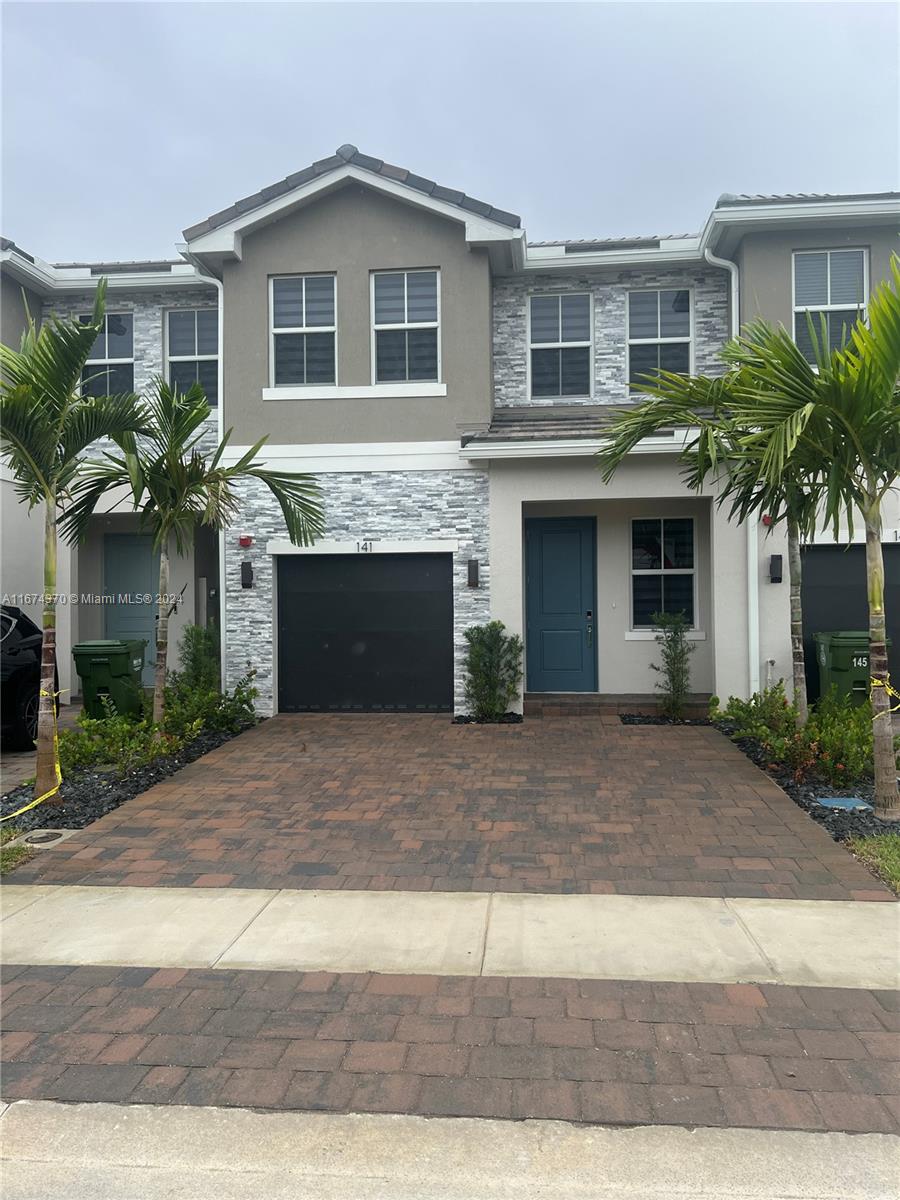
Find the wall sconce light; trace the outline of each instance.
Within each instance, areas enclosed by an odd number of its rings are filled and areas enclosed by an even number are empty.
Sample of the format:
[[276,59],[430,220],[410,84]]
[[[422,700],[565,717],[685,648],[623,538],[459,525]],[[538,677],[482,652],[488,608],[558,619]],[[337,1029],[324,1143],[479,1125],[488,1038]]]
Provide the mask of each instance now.
[[243,548],[248,548],[252,545],[253,539],[251,535],[244,534],[239,536],[239,545]]
[[783,578],[783,556],[780,554],[774,554],[770,556],[769,565],[769,579],[771,583],[781,583]]
[[479,561],[476,559],[469,559],[467,564],[468,568],[468,586],[471,588],[477,588],[479,585]]
[[251,588],[253,584],[253,567],[251,561],[243,561],[241,564],[241,584],[242,588],[247,589]]

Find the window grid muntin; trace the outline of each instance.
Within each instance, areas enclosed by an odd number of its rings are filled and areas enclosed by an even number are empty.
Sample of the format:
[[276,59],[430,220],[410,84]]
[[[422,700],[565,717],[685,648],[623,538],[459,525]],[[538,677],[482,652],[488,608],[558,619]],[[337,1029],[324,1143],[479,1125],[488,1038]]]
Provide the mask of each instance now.
[[[642,516],[631,518],[629,526],[629,543],[628,547],[630,578],[629,616],[631,630],[645,630],[657,628],[653,625],[635,624],[633,581],[635,577],[654,577],[691,576],[693,581],[692,590],[692,616],[688,629],[698,630],[697,555],[696,520],[692,517],[665,517]],[[665,524],[666,520],[691,521],[691,551],[692,567],[666,568],[662,558],[660,568],[635,568],[633,564],[635,523],[654,521],[660,526],[660,546],[665,547]],[[665,602],[664,587],[661,583],[661,604]]]
[[[335,386],[337,382],[337,315],[336,274],[332,272],[309,272],[305,273],[270,276],[269,285],[270,383],[273,387]],[[304,323],[307,318],[306,280],[311,278],[322,279],[326,278],[332,280],[332,325],[321,325],[275,326],[275,286],[278,281],[293,279],[302,281],[301,306]],[[276,371],[276,338],[282,335],[303,336],[303,381],[278,382]],[[332,334],[332,363],[331,380],[307,382],[308,364],[306,336],[317,334]]]
[[[170,309],[166,311],[165,331],[166,343],[166,374],[170,387],[174,386],[171,368],[173,364],[193,364],[196,368],[195,373],[196,381],[199,381],[199,363],[204,362],[214,362],[218,364],[218,353],[202,354],[196,352],[199,342],[199,313],[203,312],[214,313],[216,317],[216,334],[218,342],[218,328],[219,316],[218,309],[201,307],[192,309]],[[194,342],[195,354],[175,354],[171,353],[170,318],[174,315],[185,315],[191,313],[194,319]],[[211,407],[218,407],[218,381],[216,377],[216,394],[213,399],[207,392],[206,397]]]
[[[82,394],[93,395],[120,394],[115,391],[109,392],[110,367],[131,366],[131,381],[129,387],[123,390],[127,392],[134,392],[134,311],[122,311],[120,312],[105,312],[103,320],[102,336],[104,340],[105,357],[87,359],[82,370],[80,386]],[[131,356],[108,357],[109,341],[108,327],[111,318],[127,318],[131,324]],[[105,391],[95,392],[85,392],[85,380],[98,380],[102,374],[107,380]],[[92,320],[92,314],[82,314],[77,318],[81,324],[89,324]]]
[[[440,382],[442,373],[442,351],[440,331],[441,317],[441,273],[439,268],[424,267],[389,270],[378,270],[370,272],[371,338],[370,348],[372,383],[386,385],[409,382]],[[436,317],[434,321],[377,322],[376,317],[376,278],[387,276],[402,276],[404,281],[404,314],[408,319],[409,305],[408,275],[433,274],[435,278]],[[433,379],[417,378],[411,381],[409,371],[409,333],[421,330],[435,330],[435,373]],[[402,332],[407,335],[404,339],[404,364],[405,374],[403,379],[382,379],[378,373],[378,334],[383,332]]]
[[[593,396],[593,373],[594,369],[592,348],[593,344],[593,297],[591,292],[535,292],[528,295],[527,317],[529,350],[528,355],[528,393],[531,398],[542,399],[576,399]],[[584,297],[588,305],[588,340],[545,342],[534,342],[532,330],[532,304],[533,300],[557,299],[557,325],[562,339],[562,299]],[[586,392],[568,393],[562,390],[563,360],[562,351],[568,349],[588,349],[588,386]],[[534,351],[559,351],[558,365],[559,389],[556,393],[536,393],[534,389],[535,370],[534,365]]]
[[[688,345],[688,375],[693,371],[694,347],[694,302],[693,289],[689,287],[629,288],[626,310],[626,342],[627,350],[626,373],[626,389],[630,395],[638,390],[644,383],[640,380],[631,381],[631,346]],[[631,296],[636,295],[656,294],[657,331],[661,328],[661,296],[663,292],[686,292],[688,297],[688,334],[675,336],[635,337],[631,336]]]
[[[795,344],[799,345],[797,334],[798,314],[811,314],[817,336],[821,336],[821,322],[815,320],[817,314],[826,314],[827,349],[831,350],[830,321],[827,314],[852,314],[852,319],[848,319],[848,328],[855,324],[858,319],[867,320],[867,303],[869,292],[869,271],[868,254],[865,247],[854,246],[796,250],[792,251],[792,307],[793,323],[792,334]],[[857,253],[861,255],[862,265],[862,299],[857,305],[847,302],[831,303],[831,253]],[[797,290],[796,269],[798,257],[822,254],[826,256],[826,293],[829,303],[797,304],[796,299]],[[814,356],[807,360],[815,363]],[[804,329],[808,328],[804,320]]]

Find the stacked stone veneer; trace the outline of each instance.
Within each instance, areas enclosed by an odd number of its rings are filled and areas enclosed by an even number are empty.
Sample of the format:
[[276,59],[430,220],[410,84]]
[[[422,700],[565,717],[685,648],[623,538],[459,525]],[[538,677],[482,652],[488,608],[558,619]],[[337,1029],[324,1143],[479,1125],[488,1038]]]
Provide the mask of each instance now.
[[[720,269],[692,270],[683,268],[664,271],[628,270],[579,275],[547,275],[526,279],[516,277],[495,279],[493,294],[493,351],[495,406],[545,406],[559,404],[621,403],[627,399],[627,295],[630,290],[661,288],[690,288],[693,294],[694,330],[694,369],[696,373],[720,374],[723,368],[717,354],[728,337],[729,275]],[[532,398],[528,389],[528,360],[529,354],[527,308],[529,295],[562,292],[588,292],[593,295],[593,318],[594,396],[587,398]]]
[[[454,649],[454,689],[456,710],[464,710],[463,661],[466,645],[462,632],[470,625],[489,621],[488,502],[488,476],[481,470],[444,470],[436,471],[327,473],[319,475],[326,515],[326,541],[454,539],[459,543],[453,558]],[[288,537],[280,509],[264,485],[252,480],[242,485],[242,512],[226,535],[225,613],[227,682],[230,689],[247,669],[249,646],[254,649],[249,661],[255,669],[259,711],[268,715],[275,710],[274,653],[273,637],[276,615],[274,558],[265,551],[267,541]],[[467,559],[478,558],[480,566],[479,588],[469,588],[467,580]],[[251,561],[254,577],[251,589],[241,588],[240,562]],[[252,534],[253,545],[245,550],[236,543],[240,532]]]

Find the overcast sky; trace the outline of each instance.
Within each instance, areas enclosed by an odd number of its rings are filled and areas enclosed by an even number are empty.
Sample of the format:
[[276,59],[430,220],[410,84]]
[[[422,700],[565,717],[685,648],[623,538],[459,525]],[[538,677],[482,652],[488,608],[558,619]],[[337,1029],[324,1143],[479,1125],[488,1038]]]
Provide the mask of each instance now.
[[352,142],[362,150],[521,215],[531,240],[696,231],[721,192],[866,191],[898,187],[898,8],[892,3],[523,4],[517,3],[32,3],[2,7],[2,232],[26,249],[50,261],[171,257],[184,227]]

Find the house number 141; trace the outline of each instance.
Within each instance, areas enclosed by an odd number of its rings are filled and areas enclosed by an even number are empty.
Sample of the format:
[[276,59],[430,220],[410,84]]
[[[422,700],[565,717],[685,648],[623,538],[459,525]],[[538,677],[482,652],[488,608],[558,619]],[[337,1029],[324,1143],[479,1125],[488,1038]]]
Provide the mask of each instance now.
[[357,552],[361,553],[372,552],[374,549],[374,543],[371,541],[357,541],[356,546]]

